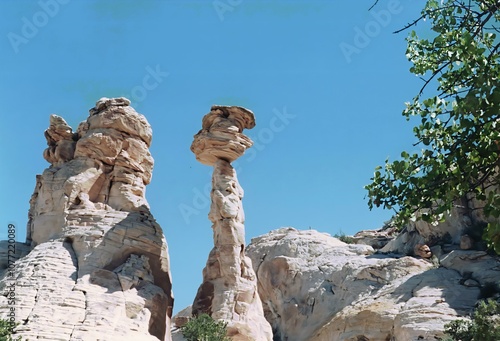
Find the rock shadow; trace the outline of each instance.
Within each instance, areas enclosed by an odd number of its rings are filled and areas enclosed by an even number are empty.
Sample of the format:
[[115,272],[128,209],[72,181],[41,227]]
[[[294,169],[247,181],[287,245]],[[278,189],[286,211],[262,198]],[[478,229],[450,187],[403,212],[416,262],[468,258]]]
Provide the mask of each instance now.
[[[142,206],[136,211],[127,212],[121,211],[95,211],[95,225],[87,224],[88,230],[81,226],[69,227],[66,233],[65,242],[70,243],[78,260],[78,280],[105,288],[105,293],[110,294],[135,288],[140,296],[147,302],[146,306],[152,313],[149,328],[151,334],[163,341],[169,328],[166,322],[172,315],[174,301],[173,296],[167,245],[162,230],[146,206]],[[106,219],[110,217],[119,221],[110,226],[106,226]],[[153,284],[165,294],[163,299],[155,293]],[[77,216],[79,212],[70,212]]]
[[410,277],[401,284],[395,288],[391,295],[397,303],[411,302],[412,298],[418,298],[423,302],[429,305],[429,307],[438,307],[443,304],[454,310],[459,315],[465,315],[469,313],[477,301],[480,295],[480,289],[477,287],[467,287],[460,284],[462,276],[456,271],[440,267],[428,270]]

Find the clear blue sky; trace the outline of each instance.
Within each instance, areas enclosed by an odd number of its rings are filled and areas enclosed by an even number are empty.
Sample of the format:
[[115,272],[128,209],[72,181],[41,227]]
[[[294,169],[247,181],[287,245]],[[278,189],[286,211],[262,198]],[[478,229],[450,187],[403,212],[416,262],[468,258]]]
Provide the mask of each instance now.
[[255,112],[258,126],[247,132],[257,145],[237,162],[240,182],[245,191],[244,202],[247,240],[282,226],[291,226],[301,229],[313,228],[324,232],[353,234],[359,230],[379,228],[391,216],[391,212],[379,210],[369,212],[363,186],[369,182],[374,168],[388,157],[397,158],[402,150],[412,150],[412,125],[401,116],[404,104],[416,94],[422,82],[408,71],[410,66],[405,57],[405,34],[391,34],[417,16],[422,2],[407,0],[380,0],[373,13],[367,12],[374,0],[338,1],[268,1],[232,0],[208,1],[0,0],[0,106],[2,111],[0,184],[0,239],[5,239],[8,222],[17,226],[19,240],[24,241],[29,203],[36,177],[49,165],[41,156],[46,144],[43,134],[52,113],[63,116],[74,128],[88,116],[88,111],[100,97],[128,96],[137,111],[145,115],[153,128],[152,154],[155,159],[153,180],[147,189],[147,197],[154,215],[163,228],[169,244],[177,311],[191,303],[201,280],[201,272],[212,245],[212,234],[208,217],[208,197],[203,194],[210,183],[211,168],[198,163],[189,149],[193,135],[201,128],[201,120],[213,104],[245,106]]

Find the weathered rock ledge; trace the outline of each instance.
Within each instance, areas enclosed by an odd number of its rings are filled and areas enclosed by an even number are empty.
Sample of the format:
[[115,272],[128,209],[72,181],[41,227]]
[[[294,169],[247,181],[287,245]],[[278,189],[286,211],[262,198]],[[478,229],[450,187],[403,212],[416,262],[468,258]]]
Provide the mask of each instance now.
[[253,239],[247,250],[258,278],[259,293],[263,303],[266,318],[272,325],[275,340],[312,341],[353,340],[392,340],[399,341],[422,340],[434,340],[443,336],[444,324],[471,312],[480,294],[480,287],[492,281],[500,281],[500,260],[481,251],[458,250],[442,255],[439,260],[441,267],[428,260],[405,256],[392,256],[376,253],[371,246],[346,244],[326,234],[311,230],[301,231],[291,228],[282,228]]

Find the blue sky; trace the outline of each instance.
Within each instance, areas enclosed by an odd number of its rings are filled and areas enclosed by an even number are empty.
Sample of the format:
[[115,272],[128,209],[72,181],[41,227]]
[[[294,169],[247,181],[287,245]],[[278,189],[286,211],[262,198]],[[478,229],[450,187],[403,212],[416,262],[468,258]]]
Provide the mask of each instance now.
[[410,65],[405,57],[406,33],[391,34],[418,16],[422,2],[407,0],[383,0],[369,13],[373,0],[341,1],[252,1],[248,0],[184,1],[2,0],[0,4],[0,105],[2,109],[0,185],[0,240],[7,236],[7,223],[16,224],[18,240],[24,240],[29,202],[36,178],[49,164],[41,157],[46,144],[43,134],[52,113],[63,116],[74,129],[88,116],[88,111],[100,97],[128,96],[137,111],[145,115],[153,128],[152,156],[156,159],[152,182],[146,190],[153,214],[163,228],[169,244],[177,311],[190,304],[201,281],[201,272],[212,245],[208,196],[211,168],[198,163],[189,149],[193,135],[201,128],[201,120],[213,104],[245,106],[256,114],[257,127],[246,132],[257,144],[235,164],[245,195],[244,202],[247,240],[282,226],[291,226],[301,229],[313,228],[324,232],[353,234],[359,230],[379,228],[391,216],[391,212],[379,210],[369,211],[363,186],[369,182],[375,167],[388,158],[398,158],[402,150],[413,150],[412,125],[401,116],[405,101],[411,100],[423,82],[408,72]]

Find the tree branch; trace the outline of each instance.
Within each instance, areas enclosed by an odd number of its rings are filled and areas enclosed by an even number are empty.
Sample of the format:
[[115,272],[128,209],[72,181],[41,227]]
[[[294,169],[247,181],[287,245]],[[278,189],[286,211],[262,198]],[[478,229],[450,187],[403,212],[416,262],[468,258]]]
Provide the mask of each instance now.
[[367,10],[370,11],[371,10],[378,4],[379,0],[374,1],[376,2]]

